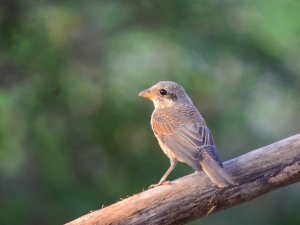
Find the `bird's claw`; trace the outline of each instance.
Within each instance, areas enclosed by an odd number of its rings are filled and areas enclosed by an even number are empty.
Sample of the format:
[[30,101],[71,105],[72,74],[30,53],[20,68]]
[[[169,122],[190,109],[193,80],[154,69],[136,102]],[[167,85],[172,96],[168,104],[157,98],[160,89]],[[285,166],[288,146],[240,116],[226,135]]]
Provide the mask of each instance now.
[[151,189],[156,187],[160,185],[158,184],[153,184],[149,186],[148,189]]
[[163,185],[171,185],[171,182],[170,181],[166,181],[162,183],[154,184],[150,185],[148,189],[150,189]]

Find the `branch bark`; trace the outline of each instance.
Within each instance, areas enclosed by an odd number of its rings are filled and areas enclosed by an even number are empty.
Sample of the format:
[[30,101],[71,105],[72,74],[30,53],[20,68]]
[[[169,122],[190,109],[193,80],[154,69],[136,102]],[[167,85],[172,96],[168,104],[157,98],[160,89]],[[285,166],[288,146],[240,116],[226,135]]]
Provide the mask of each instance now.
[[140,193],[116,203],[96,211],[90,213],[66,224],[69,225],[89,225],[128,224],[183,224],[211,213],[216,212],[253,199],[263,194],[287,185],[300,181],[300,134],[296,135],[264,147],[258,149],[228,161],[224,163],[225,169],[239,182],[239,186],[223,189],[219,189],[213,185],[209,179],[203,172],[191,174],[173,181],[170,185],[160,186]]

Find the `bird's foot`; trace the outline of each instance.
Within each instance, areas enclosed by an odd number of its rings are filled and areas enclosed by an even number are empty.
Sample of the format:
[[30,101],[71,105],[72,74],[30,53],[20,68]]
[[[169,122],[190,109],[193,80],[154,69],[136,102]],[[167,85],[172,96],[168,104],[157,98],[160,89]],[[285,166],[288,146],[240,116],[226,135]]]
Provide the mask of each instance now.
[[162,184],[153,184],[149,186],[148,189],[151,189],[161,185]]
[[150,189],[163,185],[171,185],[171,182],[170,181],[166,181],[162,183],[154,184],[150,185],[148,189]]

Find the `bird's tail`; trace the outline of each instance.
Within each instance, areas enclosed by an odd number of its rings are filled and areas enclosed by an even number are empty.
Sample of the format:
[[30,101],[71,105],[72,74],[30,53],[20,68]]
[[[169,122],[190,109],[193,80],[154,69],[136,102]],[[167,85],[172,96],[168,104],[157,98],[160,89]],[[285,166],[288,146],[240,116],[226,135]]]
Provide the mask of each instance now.
[[219,164],[219,163],[214,160],[207,152],[203,152],[203,157],[200,161],[200,164],[202,168],[204,171],[213,182],[215,184],[220,188],[225,188],[225,187],[238,185],[232,178]]

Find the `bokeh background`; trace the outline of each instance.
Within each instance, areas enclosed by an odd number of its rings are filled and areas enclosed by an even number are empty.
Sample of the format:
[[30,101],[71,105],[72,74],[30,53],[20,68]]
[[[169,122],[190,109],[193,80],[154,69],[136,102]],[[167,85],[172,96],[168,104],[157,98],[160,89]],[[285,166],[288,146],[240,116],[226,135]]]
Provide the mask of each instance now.
[[[209,1],[181,0],[167,1],[152,0],[126,1],[98,1],[2,0],[0,9],[0,224],[43,224],[47,225],[62,224],[101,207],[138,192],[159,180],[169,165],[168,159],[162,153],[151,131],[149,122],[153,104],[137,96],[139,91],[161,80],[173,80],[183,85],[205,118],[214,136],[223,160],[232,158],[299,132],[300,59],[300,1],[295,0]],[[263,196],[252,201],[201,219],[189,224],[253,225],[277,224],[300,225],[300,184],[294,184]],[[174,179],[193,172],[187,165],[179,164],[170,178]]]

